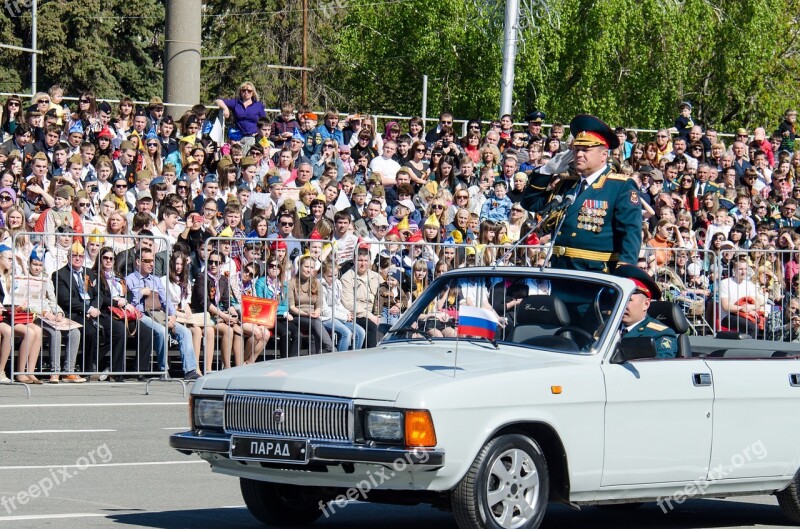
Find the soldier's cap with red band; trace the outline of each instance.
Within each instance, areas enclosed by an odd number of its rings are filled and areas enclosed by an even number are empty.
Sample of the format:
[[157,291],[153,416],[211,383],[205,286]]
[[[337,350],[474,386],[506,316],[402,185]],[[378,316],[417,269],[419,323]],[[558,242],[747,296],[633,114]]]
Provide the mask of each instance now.
[[619,140],[615,133],[605,122],[594,116],[586,114],[579,114],[573,118],[570,124],[570,131],[573,136],[573,145],[587,147],[600,146],[604,146],[609,149],[616,149],[619,145]]
[[634,265],[621,265],[614,271],[614,275],[632,280],[636,287],[636,291],[643,294],[652,300],[659,300],[661,297],[661,292],[656,282],[652,279],[648,273]]

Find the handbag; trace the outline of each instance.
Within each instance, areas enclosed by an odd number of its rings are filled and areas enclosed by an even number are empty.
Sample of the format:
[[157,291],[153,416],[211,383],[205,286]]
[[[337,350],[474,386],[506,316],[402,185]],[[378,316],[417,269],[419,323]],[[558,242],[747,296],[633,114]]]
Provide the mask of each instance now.
[[126,330],[130,336],[134,336],[136,332],[137,326],[135,322],[142,317],[142,313],[132,305],[127,305],[124,309],[122,308],[111,306],[109,309],[113,319],[121,320],[125,322]]
[[124,309],[117,307],[110,307],[111,316],[115,319],[129,321],[137,321],[142,317],[142,313],[132,305],[127,305]]
[[155,322],[161,325],[167,326],[168,321],[168,317],[166,313],[162,310],[152,310],[148,312],[149,317]]
[[[738,316],[749,321],[754,324],[755,324],[758,329],[763,331],[765,326],[766,318],[765,314],[763,310],[759,310],[754,313],[737,313]],[[756,300],[751,297],[742,297],[734,304],[738,306],[744,306],[748,304],[756,305]]]
[[[28,325],[34,322],[36,316],[34,313],[18,308],[14,308],[13,313],[13,321],[14,325]],[[12,311],[7,308],[3,313],[3,322],[10,324],[12,323]]]
[[272,299],[268,299],[252,296],[242,295],[242,323],[251,323],[264,326],[270,328],[274,328],[278,304],[278,300]]

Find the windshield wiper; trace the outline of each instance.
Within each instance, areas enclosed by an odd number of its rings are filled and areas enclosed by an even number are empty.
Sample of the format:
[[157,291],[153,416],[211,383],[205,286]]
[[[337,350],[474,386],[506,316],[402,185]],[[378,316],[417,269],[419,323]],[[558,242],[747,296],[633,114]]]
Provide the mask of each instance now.
[[391,334],[404,332],[407,333],[416,333],[422,335],[429,343],[433,343],[432,337],[428,331],[427,331],[409,326],[405,326],[397,328],[393,328],[388,331]]

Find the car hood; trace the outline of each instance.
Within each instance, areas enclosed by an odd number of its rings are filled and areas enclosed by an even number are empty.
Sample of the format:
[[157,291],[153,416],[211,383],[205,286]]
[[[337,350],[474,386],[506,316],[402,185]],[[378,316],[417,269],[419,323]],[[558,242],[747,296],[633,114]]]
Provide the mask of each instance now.
[[538,369],[576,362],[570,355],[503,345],[497,350],[492,346],[479,342],[460,342],[456,351],[456,342],[447,342],[401,341],[363,350],[332,353],[288,359],[274,360],[217,372],[201,379],[203,390],[244,390],[290,392],[372,400],[394,401],[403,389],[422,384],[444,384],[500,371],[518,371],[522,369]]

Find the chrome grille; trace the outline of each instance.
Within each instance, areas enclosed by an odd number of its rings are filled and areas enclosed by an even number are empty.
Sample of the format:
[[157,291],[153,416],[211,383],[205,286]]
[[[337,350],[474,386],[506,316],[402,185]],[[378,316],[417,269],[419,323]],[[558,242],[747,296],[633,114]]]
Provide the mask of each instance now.
[[325,397],[311,397],[272,393],[254,392],[232,392],[224,394],[225,410],[224,420],[226,433],[237,433],[273,435],[277,436],[342,441],[352,441],[352,404],[351,400]]

